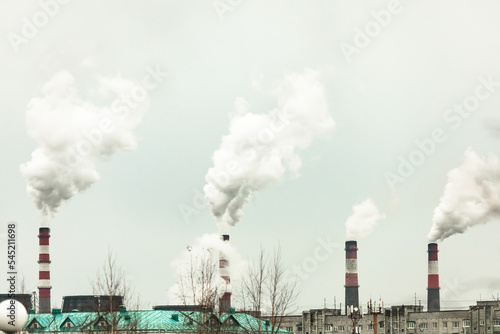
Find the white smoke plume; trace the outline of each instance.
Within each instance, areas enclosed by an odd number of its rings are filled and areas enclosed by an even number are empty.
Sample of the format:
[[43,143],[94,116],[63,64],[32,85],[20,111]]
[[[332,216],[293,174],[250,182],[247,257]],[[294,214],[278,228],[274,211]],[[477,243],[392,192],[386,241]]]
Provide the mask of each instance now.
[[209,290],[215,288],[221,298],[223,292],[227,289],[231,290],[231,286],[226,286],[226,282],[219,276],[219,257],[222,252],[229,261],[229,268],[231,276],[231,285],[240,280],[241,274],[247,266],[247,261],[243,260],[241,256],[230,242],[223,242],[219,234],[206,234],[201,237],[197,238],[193,244],[189,246],[170,264],[177,276],[177,282],[168,289],[169,304],[203,304],[202,300]]
[[369,198],[364,201],[358,204],[353,206],[353,214],[349,217],[347,219],[345,223],[346,229],[346,240],[359,240],[364,238],[368,236],[373,230],[377,224],[379,220],[385,219],[385,215],[382,213],[380,213],[378,208],[372,200]]
[[430,242],[442,241],[448,237],[458,233],[462,234],[470,227],[480,224],[485,224],[500,215],[500,162],[498,158],[492,155],[482,158],[470,148],[465,153],[464,163],[461,166],[452,170],[447,174],[448,178],[443,195],[438,206],[434,211],[432,222],[434,222],[427,237]]
[[[87,94],[76,89],[75,79],[68,71],[62,71],[53,76],[41,89],[42,96],[34,98],[29,102],[26,114],[27,133],[40,145],[32,154],[31,160],[20,166],[21,172],[28,182],[27,191],[39,210],[45,222],[53,216],[62,202],[89,187],[100,179],[94,163],[99,160],[105,160],[115,153],[132,150],[137,147],[137,139],[133,131],[142,120],[144,114],[149,107],[149,97],[146,91],[142,90],[143,94],[134,101],[130,100],[130,95],[133,90],[139,91],[132,81],[120,77],[110,78],[97,78],[100,87]],[[110,102],[103,106],[92,101]]]
[[287,171],[296,177],[301,167],[301,160],[296,151],[307,148],[315,138],[327,137],[333,132],[334,122],[329,112],[324,88],[319,79],[319,73],[310,69],[298,74],[294,73],[285,76],[274,95],[278,101],[277,107],[264,114],[256,114],[247,111],[248,104],[242,99],[237,99],[237,109],[230,122],[229,134],[223,137],[221,146],[213,155],[214,166],[209,169],[205,177],[207,183],[204,188],[205,196],[221,231],[225,231],[229,226],[234,226],[243,215],[242,207],[251,199],[253,193],[282,178]]

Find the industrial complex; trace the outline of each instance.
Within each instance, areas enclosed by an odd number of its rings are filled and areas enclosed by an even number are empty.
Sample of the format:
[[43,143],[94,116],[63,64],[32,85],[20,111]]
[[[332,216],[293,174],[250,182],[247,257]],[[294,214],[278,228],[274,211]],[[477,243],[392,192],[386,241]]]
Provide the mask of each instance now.
[[[203,305],[169,305],[157,306],[152,310],[127,310],[121,296],[68,296],[63,298],[62,308],[51,308],[50,291],[50,256],[49,247],[50,229],[42,226],[39,230],[39,276],[38,297],[26,293],[15,296],[29,311],[28,320],[24,328],[25,333],[91,332],[140,332],[191,333],[195,332],[214,333],[224,332],[237,333],[350,334],[500,334],[500,300],[480,301],[466,309],[450,310],[441,310],[438,262],[438,244],[432,243],[428,244],[428,268],[427,307],[420,305],[392,305],[384,307],[382,301],[370,301],[365,305],[359,301],[358,266],[357,262],[358,254],[357,241],[351,240],[345,242],[345,300],[344,307],[303,310],[302,313],[281,315],[279,320],[258,310],[235,310],[231,304],[230,275],[230,265],[227,254],[219,253],[219,275],[226,284],[225,290],[221,292],[217,310]],[[225,242],[229,242],[229,235],[225,234],[220,237]],[[8,295],[0,295],[0,301],[7,299]]]

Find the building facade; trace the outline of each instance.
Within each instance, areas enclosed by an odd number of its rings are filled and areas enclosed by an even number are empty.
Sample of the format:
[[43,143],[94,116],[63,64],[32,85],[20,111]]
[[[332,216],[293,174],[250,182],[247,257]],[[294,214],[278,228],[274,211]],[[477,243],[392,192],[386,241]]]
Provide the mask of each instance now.
[[[401,305],[393,306],[384,309],[382,314],[378,314],[376,322],[374,314],[365,314],[358,320],[356,334],[375,334],[375,328],[378,334],[500,334],[500,301],[478,301],[476,305],[464,310],[446,310],[434,312],[424,312],[423,306],[409,305]],[[303,311],[301,315],[294,315],[286,316],[282,322],[281,328],[293,334],[353,334],[353,321],[338,309],[326,309],[314,309]]]

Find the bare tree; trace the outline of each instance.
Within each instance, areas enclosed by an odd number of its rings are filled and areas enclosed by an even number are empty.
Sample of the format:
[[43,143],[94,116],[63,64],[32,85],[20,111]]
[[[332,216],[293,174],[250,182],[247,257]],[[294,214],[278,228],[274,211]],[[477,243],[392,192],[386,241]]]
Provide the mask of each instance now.
[[[243,275],[240,296],[240,301],[244,309],[251,309],[249,313],[260,320],[249,329],[256,333],[277,333],[282,325],[283,318],[290,312],[297,296],[296,289],[297,285],[296,281],[287,277],[286,270],[282,257],[281,247],[279,245],[270,258],[262,247],[257,261],[249,264],[247,273]],[[262,320],[264,320],[264,329]]]
[[296,298],[296,282],[288,279],[286,275],[286,268],[283,262],[281,250],[279,246],[271,256],[267,255],[264,249],[261,249],[257,261],[249,265],[247,272],[243,273],[241,285],[238,295],[243,311],[233,316],[238,324],[232,321],[231,315],[221,313],[217,308],[220,297],[225,287],[219,276],[217,263],[209,248],[202,251],[195,251],[188,247],[189,257],[184,269],[179,275],[177,284],[178,292],[178,297],[185,306],[192,306],[190,310],[180,312],[186,320],[185,326],[191,326],[193,332],[202,333],[217,333],[238,331],[237,325],[244,327],[247,332],[254,333],[277,333],[280,329],[284,316],[288,314]]
[[218,312],[218,304],[219,296],[222,290],[218,273],[218,269],[217,262],[213,259],[212,249],[203,249],[200,251],[193,251],[192,247],[188,246],[189,258],[185,268],[179,273],[177,283],[177,296],[186,308],[186,310],[180,312],[184,317],[185,321],[184,325],[188,327],[192,328],[193,332],[202,333],[222,333],[225,325],[220,322],[220,315]]
[[[107,258],[102,268],[98,270],[95,281],[91,282],[94,295],[98,296],[98,303],[94,317],[90,317],[84,327],[88,333],[96,331],[116,334],[118,330],[123,333],[136,333],[138,321],[136,312],[128,312],[131,310],[137,310],[140,304],[139,297],[131,289],[125,277],[124,271],[117,263],[115,254],[109,249]],[[108,299],[105,303],[101,296],[106,296]],[[117,305],[119,303],[124,305]],[[120,298],[122,302],[119,302]],[[128,306],[128,309],[124,306]]]

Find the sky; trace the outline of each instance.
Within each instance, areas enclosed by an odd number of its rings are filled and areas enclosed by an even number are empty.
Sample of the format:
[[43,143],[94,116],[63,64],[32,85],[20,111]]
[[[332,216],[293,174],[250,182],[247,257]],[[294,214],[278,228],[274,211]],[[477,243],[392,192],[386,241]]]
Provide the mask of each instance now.
[[[346,224],[367,221],[362,233],[346,235],[358,239],[358,263],[361,305],[371,298],[383,298],[385,305],[426,303],[428,241],[438,241],[442,309],[462,308],[500,292],[500,272],[496,260],[500,253],[499,195],[500,117],[500,42],[498,38],[500,6],[496,1],[372,1],[368,4],[349,1],[242,0],[100,1],[42,0],[38,2],[0,2],[0,144],[0,239],[5,243],[8,222],[17,222],[18,267],[30,291],[37,290],[38,230],[40,224],[50,224],[52,304],[57,308],[65,295],[92,294],[91,284],[111,249],[146,307],[170,303],[168,291],[176,281],[177,260],[204,235],[218,233],[222,225],[230,233],[232,246],[244,261],[255,259],[261,246],[270,252],[280,245],[286,266],[298,276],[299,286],[296,310],[338,306],[344,299]],[[235,177],[213,197],[204,195],[217,172],[248,143],[262,146],[263,157],[244,165],[245,177]],[[289,107],[297,116],[282,130],[270,128],[270,141],[257,135],[286,113]],[[68,152],[79,149],[90,152],[68,168]],[[218,206],[235,193],[239,194],[226,213]],[[43,192],[53,187],[62,190],[57,194]],[[0,267],[6,272],[7,251]],[[67,170],[52,169],[54,161]],[[8,287],[3,279],[0,290]]]

